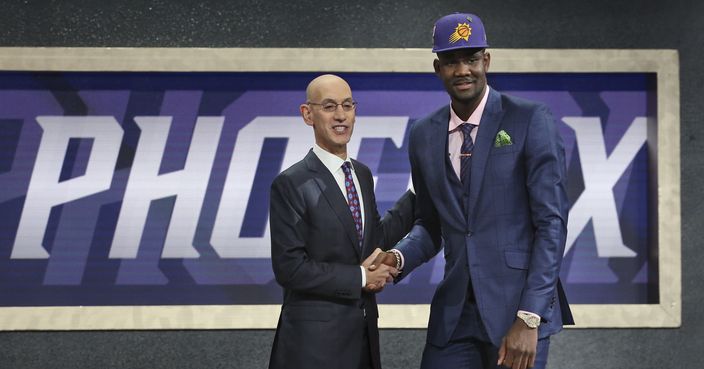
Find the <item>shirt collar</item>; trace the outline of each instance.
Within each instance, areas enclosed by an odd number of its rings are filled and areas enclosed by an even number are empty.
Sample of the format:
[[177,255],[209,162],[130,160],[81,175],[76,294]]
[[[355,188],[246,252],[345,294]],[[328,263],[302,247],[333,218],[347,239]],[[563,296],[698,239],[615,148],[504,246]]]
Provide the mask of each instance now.
[[[484,94],[478,106],[470,116],[466,122],[479,126],[483,113],[485,109],[489,91],[490,87],[488,85],[484,92]],[[460,119],[454,111],[450,104],[450,119],[448,129],[448,131],[453,131],[465,122]]]
[[[313,151],[316,155],[330,172],[334,173],[338,170],[340,170],[344,162],[351,162],[349,157],[345,160],[325,150],[315,143],[314,142]],[[352,167],[353,171],[354,169],[353,165]]]

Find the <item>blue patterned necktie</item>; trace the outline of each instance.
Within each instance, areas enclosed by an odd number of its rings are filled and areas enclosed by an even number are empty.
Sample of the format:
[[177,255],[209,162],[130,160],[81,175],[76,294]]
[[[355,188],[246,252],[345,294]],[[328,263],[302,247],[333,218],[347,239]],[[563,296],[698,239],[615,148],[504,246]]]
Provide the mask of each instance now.
[[359,241],[359,247],[362,248],[363,232],[361,211],[358,194],[354,184],[351,168],[351,162],[343,162],[342,168],[345,175],[345,185],[347,196],[348,205],[354,221]]
[[469,178],[471,163],[471,158],[473,150],[474,144],[471,135],[472,130],[478,126],[473,124],[467,123],[463,123],[457,128],[463,132],[463,143],[462,143],[460,156],[461,162],[460,177],[461,181],[465,188],[469,182]]

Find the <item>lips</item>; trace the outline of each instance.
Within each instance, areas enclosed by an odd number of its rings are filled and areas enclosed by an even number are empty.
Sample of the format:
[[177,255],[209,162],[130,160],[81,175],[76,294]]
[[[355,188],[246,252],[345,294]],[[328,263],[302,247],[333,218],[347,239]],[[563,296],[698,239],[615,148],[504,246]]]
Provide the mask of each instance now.
[[343,125],[336,125],[332,127],[334,132],[341,134],[345,133],[348,129],[348,127]]
[[453,81],[453,86],[454,86],[459,89],[467,89],[471,87],[471,86],[475,81],[467,79],[459,79],[461,80],[457,80]]

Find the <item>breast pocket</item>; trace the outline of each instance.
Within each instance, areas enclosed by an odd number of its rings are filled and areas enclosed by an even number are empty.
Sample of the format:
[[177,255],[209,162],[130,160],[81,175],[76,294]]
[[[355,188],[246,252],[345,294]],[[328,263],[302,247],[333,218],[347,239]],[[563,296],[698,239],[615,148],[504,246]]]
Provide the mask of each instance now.
[[493,148],[489,158],[489,164],[492,176],[495,181],[504,182],[514,177],[516,166],[516,159],[518,154],[517,150],[515,150],[510,146],[507,146],[499,148]]

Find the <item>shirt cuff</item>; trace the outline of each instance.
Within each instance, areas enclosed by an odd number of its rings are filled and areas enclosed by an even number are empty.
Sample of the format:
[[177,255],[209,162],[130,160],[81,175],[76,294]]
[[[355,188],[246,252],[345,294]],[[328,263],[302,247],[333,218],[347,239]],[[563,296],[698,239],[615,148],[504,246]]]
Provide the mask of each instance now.
[[363,289],[366,285],[366,276],[365,269],[364,267],[360,265],[361,271],[362,283],[362,287]]
[[541,318],[539,315],[532,312],[527,311],[523,310],[518,310],[517,314],[518,313],[522,313],[529,314],[529,315],[537,317],[538,319],[542,319]]

